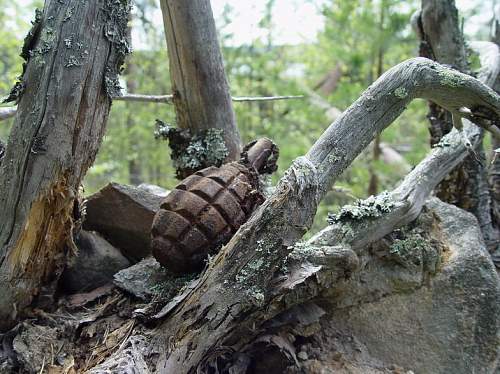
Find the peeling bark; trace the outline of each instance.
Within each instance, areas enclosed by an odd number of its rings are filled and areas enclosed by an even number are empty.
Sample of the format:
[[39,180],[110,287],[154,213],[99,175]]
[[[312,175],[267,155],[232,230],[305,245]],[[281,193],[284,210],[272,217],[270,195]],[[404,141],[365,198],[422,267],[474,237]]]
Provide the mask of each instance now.
[[83,176],[94,160],[103,136],[112,96],[119,89],[117,75],[128,48],[126,29],[129,10],[129,1],[117,2],[109,0],[90,0],[85,2],[46,2],[43,12],[37,12],[37,19],[25,43],[22,56],[26,59],[24,73],[16,87],[21,87],[10,97],[18,103],[16,118],[0,170],[0,329],[8,328],[39,292],[42,285],[57,278],[67,250],[65,243],[71,240],[71,231],[75,221],[74,210],[75,200]]

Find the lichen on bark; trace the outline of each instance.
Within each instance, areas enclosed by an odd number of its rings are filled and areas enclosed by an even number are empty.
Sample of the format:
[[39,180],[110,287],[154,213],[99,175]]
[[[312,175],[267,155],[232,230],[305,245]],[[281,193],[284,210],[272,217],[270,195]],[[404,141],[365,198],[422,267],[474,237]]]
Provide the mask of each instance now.
[[220,167],[229,153],[225,143],[222,129],[213,128],[202,130],[195,134],[186,129],[179,129],[171,126],[157,119],[157,129],[155,132],[155,138],[159,139],[168,140],[171,151],[171,157],[176,170],[176,174],[179,179],[183,179],[197,171],[210,166]]

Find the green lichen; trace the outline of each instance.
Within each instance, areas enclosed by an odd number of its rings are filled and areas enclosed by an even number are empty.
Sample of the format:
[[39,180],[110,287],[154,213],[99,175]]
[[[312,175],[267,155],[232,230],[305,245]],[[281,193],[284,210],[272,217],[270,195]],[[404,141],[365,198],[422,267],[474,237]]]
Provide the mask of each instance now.
[[264,305],[265,300],[265,296],[261,289],[255,286],[252,286],[252,287],[246,290],[246,294],[255,305],[260,306]]
[[456,74],[448,71],[444,70],[439,72],[440,80],[440,84],[443,85],[455,88],[460,87],[464,82],[462,78]]
[[151,294],[158,298],[165,299],[169,299],[175,296],[184,287],[195,278],[198,274],[187,274],[182,276],[174,277],[170,275],[166,275],[164,279],[155,284],[150,288]]
[[403,99],[407,97],[408,96],[408,92],[407,92],[406,88],[402,87],[398,87],[394,92],[394,95],[398,98]]
[[198,170],[202,169],[209,166],[221,166],[229,153],[227,149],[223,135],[223,129],[212,128],[198,132],[196,135],[191,135],[190,131],[175,128],[157,119],[157,129],[155,132],[155,138],[160,138],[169,141],[170,148],[172,149],[171,157],[179,179],[182,179]]
[[439,256],[436,250],[432,246],[428,239],[427,239],[418,232],[408,232],[403,239],[395,239],[389,247],[389,258],[405,268],[422,268],[431,272],[435,272],[439,260]]
[[432,146],[434,148],[443,148],[451,146],[451,143],[445,138],[447,137],[442,137],[440,141]]
[[352,205],[345,205],[338,214],[334,214],[330,213],[328,216],[328,222],[331,224],[353,220],[357,221],[369,218],[375,218],[379,217],[383,214],[391,211],[395,204],[387,192],[384,192],[376,196],[371,196],[364,200],[358,200]]

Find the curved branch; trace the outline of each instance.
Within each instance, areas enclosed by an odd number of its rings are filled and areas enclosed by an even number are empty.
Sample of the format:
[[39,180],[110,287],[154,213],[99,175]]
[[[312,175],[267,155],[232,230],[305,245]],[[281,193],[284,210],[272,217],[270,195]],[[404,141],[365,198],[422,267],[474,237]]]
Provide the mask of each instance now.
[[[414,98],[423,98],[431,100],[460,116],[459,108],[466,107],[472,111],[487,110],[496,122],[500,119],[500,96],[477,80],[424,58],[415,58],[402,63],[389,70],[364,92],[362,96],[331,125],[306,155],[295,160],[282,179],[273,194],[210,263],[207,271],[202,275],[198,285],[184,294],[179,305],[172,309],[170,317],[160,329],[172,343],[162,360],[158,364],[158,372],[190,372],[211,355],[217,346],[226,345],[238,346],[245,343],[240,336],[246,336],[250,339],[264,321],[294,304],[276,291],[275,276],[282,267],[294,244],[310,226],[320,200],[335,180],[376,135],[395,120]],[[231,336],[239,336],[240,340],[236,343],[231,340]],[[421,199],[417,193],[415,200]]]

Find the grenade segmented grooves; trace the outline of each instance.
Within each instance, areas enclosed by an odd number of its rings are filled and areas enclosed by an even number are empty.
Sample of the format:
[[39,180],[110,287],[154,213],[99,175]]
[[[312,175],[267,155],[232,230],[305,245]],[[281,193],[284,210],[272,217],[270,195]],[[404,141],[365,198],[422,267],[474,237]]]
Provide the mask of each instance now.
[[152,229],[152,247],[155,258],[165,267],[175,274],[182,274],[202,270],[207,254],[213,254],[219,247],[227,242],[247,219],[253,211],[263,200],[260,194],[256,191],[258,187],[258,175],[239,163],[230,163],[219,168],[213,167],[204,169],[186,178],[166,197],[154,219]]

